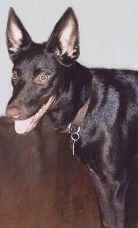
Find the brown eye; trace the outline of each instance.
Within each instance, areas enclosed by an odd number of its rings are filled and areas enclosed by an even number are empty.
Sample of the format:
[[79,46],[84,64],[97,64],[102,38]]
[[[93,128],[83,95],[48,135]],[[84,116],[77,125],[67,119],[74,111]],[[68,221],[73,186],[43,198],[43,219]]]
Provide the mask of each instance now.
[[12,80],[14,80],[14,81],[18,79],[18,75],[16,71],[13,71],[12,74]]
[[50,77],[51,75],[44,72],[40,73],[37,77],[34,78],[34,82],[39,85],[43,85]]

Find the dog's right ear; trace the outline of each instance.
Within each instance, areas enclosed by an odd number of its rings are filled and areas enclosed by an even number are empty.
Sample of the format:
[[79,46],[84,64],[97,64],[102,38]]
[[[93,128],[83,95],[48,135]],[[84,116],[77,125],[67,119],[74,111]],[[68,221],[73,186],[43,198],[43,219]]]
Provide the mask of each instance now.
[[13,61],[15,60],[18,55],[21,51],[26,49],[30,44],[32,42],[30,37],[28,33],[24,27],[20,20],[13,9],[14,8],[10,8],[9,13],[8,19],[6,32],[7,40],[7,46],[10,57],[12,60]]

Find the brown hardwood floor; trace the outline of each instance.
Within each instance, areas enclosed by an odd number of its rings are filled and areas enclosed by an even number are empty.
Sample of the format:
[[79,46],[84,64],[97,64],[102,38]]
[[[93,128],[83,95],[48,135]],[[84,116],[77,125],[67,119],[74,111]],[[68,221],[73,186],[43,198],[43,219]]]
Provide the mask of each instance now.
[[[90,177],[84,166],[76,159],[72,157],[72,153],[69,147],[67,137],[64,136],[55,132],[45,123],[43,128],[40,127],[38,131],[34,131],[30,134],[26,136],[20,136],[15,134],[12,124],[2,117],[0,123],[0,227],[3,228],[79,228],[100,228],[99,217],[97,208],[96,199]],[[44,142],[42,144],[42,137]]]

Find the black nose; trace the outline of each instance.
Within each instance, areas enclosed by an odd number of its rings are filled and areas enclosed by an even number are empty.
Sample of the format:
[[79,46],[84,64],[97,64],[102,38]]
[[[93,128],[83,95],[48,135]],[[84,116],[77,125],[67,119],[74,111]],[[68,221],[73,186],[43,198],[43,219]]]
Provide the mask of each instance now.
[[8,105],[6,111],[6,116],[13,119],[19,119],[21,115],[21,110],[19,106],[15,105]]

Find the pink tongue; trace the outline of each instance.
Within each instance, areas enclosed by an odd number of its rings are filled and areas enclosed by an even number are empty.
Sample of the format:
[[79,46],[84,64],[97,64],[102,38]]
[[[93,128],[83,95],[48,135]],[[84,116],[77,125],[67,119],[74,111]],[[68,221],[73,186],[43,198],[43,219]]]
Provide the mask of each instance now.
[[29,132],[34,129],[34,128],[38,123],[41,118],[46,112],[50,106],[53,102],[55,98],[56,97],[51,96],[46,104],[45,104],[41,107],[37,113],[27,119],[23,120],[15,120],[15,123],[14,124],[16,133],[20,134],[24,134]]
[[34,119],[35,119],[35,115],[25,120],[16,120],[15,123],[15,129],[16,133],[21,134],[27,133],[27,132],[31,131],[31,129],[33,126],[32,127],[33,123]]

